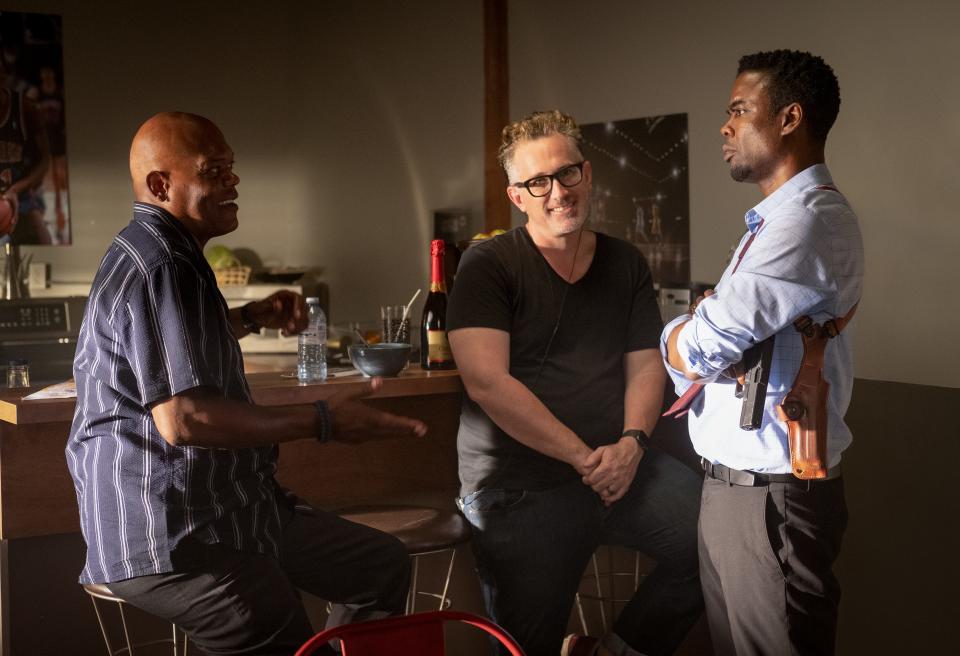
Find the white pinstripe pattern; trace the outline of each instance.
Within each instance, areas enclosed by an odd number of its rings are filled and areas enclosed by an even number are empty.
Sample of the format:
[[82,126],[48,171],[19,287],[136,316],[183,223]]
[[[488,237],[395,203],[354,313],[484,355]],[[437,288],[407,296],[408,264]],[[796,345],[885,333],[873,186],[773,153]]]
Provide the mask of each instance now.
[[[829,172],[822,163],[799,173],[745,215],[748,230],[758,233],[734,274],[735,257],[716,287],[717,293],[701,302],[692,320],[682,329],[677,346],[688,368],[711,382],[689,410],[689,428],[694,447],[703,458],[738,469],[775,473],[790,473],[786,425],[778,419],[775,409],[792,386],[802,355],[802,342],[791,322],[806,314],[818,322],[845,315],[861,295],[864,269],[863,246],[856,216],[840,193],[815,187],[832,184]],[[720,376],[722,371],[740,360],[745,349],[775,333],[776,341],[762,427],[754,432],[739,429],[741,401],[734,396],[734,382]],[[831,385],[828,400],[828,464],[836,465],[853,437],[842,419],[849,404],[853,381],[851,325],[838,338],[831,340],[826,350],[824,376]],[[667,365],[679,393],[686,390],[690,383]],[[661,349],[667,336],[685,317],[679,317],[662,332]],[[749,231],[735,251],[739,254],[747,241]]]
[[229,326],[226,306],[200,250],[179,223],[157,208],[137,203],[133,222],[119,234],[101,263],[83,319],[74,366],[78,392],[77,408],[66,451],[80,510],[81,527],[89,548],[81,582],[104,582],[173,570],[172,550],[188,536],[202,543],[223,542],[234,548],[278,554],[279,517],[275,501],[276,449],[207,449],[169,446],[157,432],[148,406],[154,402],[199,385],[220,389],[224,397],[251,402],[239,348]]

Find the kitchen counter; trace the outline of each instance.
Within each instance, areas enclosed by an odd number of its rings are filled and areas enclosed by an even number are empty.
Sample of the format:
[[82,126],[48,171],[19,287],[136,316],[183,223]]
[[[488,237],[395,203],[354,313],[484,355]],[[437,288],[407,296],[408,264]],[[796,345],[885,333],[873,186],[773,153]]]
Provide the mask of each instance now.
[[[413,365],[396,378],[385,378],[383,387],[367,401],[375,407],[420,418],[428,424],[429,432],[425,438],[404,437],[372,440],[358,444],[331,443],[322,447],[309,440],[282,443],[278,480],[309,500],[324,505],[369,500],[392,491],[457,488],[455,443],[462,386],[457,371],[426,372]],[[79,525],[73,484],[66,466],[64,450],[76,399],[23,400],[34,388],[0,391],[0,538],[12,538],[78,531]],[[254,402],[260,405],[310,403],[344,390],[360,390],[366,382],[362,376],[333,377],[324,383],[302,385],[295,379],[273,371],[247,374]]]
[[[244,356],[256,365],[246,367],[246,375],[255,404],[263,405],[279,405],[311,402],[328,397],[340,390],[361,388],[367,379],[360,375],[335,375],[322,383],[301,385],[295,377],[282,373],[295,371],[296,356]],[[0,390],[0,422],[18,425],[38,424],[72,420],[76,398],[32,400],[23,399],[41,388],[29,388]],[[458,371],[424,371],[414,364],[396,377],[382,379],[385,385],[371,399],[419,396],[462,392]]]

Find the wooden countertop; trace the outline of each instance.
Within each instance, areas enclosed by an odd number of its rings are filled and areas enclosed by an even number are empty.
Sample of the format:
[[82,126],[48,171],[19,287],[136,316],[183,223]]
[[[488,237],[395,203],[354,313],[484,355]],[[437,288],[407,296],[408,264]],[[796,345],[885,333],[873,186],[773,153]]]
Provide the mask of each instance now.
[[[311,402],[328,397],[340,390],[361,387],[366,379],[360,376],[333,377],[322,383],[302,385],[295,378],[282,376],[279,372],[247,373],[254,402],[260,405],[279,405]],[[18,425],[72,421],[76,398],[61,399],[24,400],[23,397],[35,392],[39,387],[0,391],[0,421]],[[417,365],[411,365],[409,369],[392,378],[384,378],[384,386],[370,399],[384,399],[461,392],[463,388],[457,371],[424,371]]]
[[[423,420],[429,427],[425,437],[400,436],[357,442],[331,442],[320,446],[315,440],[299,440],[281,443],[277,477],[281,484],[321,508],[336,508],[354,504],[404,498],[408,494],[442,491],[451,499],[458,487],[456,445],[462,387],[457,371],[425,372],[413,365],[398,377],[384,379],[384,385],[369,401],[373,407]],[[26,400],[22,398],[37,389],[0,390],[0,538],[10,539],[79,531],[75,490],[63,455],[77,399]],[[295,378],[287,378],[276,372],[247,374],[255,403],[266,405],[306,403],[325,398],[341,390],[361,387],[365,379],[359,376],[334,377],[320,384],[300,385]]]

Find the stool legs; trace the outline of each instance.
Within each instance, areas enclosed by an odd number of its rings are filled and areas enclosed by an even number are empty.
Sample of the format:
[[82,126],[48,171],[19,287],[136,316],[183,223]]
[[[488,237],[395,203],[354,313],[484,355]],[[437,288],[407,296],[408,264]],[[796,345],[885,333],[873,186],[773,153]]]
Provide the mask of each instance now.
[[[592,576],[596,589],[596,596],[584,597],[599,601],[599,607],[601,618],[602,632],[606,634],[607,628],[607,624],[605,608],[605,598],[602,591],[596,553],[591,555],[591,565],[593,572]],[[585,635],[589,635],[587,624],[583,609],[581,593],[578,591],[575,597],[576,606],[583,633]]]
[[91,595],[90,597],[105,644],[108,651],[108,656],[117,656],[122,653],[131,656],[135,656],[134,647],[148,647],[154,645],[166,643],[172,644],[173,650],[173,656],[187,656],[188,644],[188,639],[186,635],[183,636],[183,652],[179,651],[179,638],[176,625],[171,623],[172,630],[171,639],[162,639],[136,645],[131,642],[124,606],[124,602],[111,600],[110,603],[116,603],[120,617],[123,635],[126,646],[114,649],[109,638],[104,620],[99,609],[97,598]]
[[[348,507],[340,510],[340,515],[345,519],[392,535],[403,543],[411,560],[411,582],[404,609],[406,615],[415,612],[420,594],[438,599],[440,611],[451,605],[448,594],[456,553],[456,546],[468,542],[471,535],[470,526],[459,512],[426,506],[399,504],[368,504]],[[420,559],[427,555],[443,553],[450,551],[450,558],[446,568],[446,575],[440,593],[424,592],[419,589],[421,584]]]
[[[411,614],[416,612],[416,603],[418,595],[433,597],[439,599],[438,610],[443,610],[449,607],[451,602],[448,596],[449,587],[456,556],[456,547],[448,549],[444,549],[411,555],[412,565],[411,583],[406,605],[405,614]],[[450,558],[446,570],[443,586],[441,593],[426,592],[418,590],[419,559],[424,556],[446,552],[450,551]]]
[[[112,656],[114,653],[106,629],[103,619],[100,613],[98,605],[94,597],[89,597],[93,606],[104,641],[108,651],[108,656]],[[121,620],[123,624],[124,634],[127,635],[125,621],[121,613]],[[128,646],[129,649],[129,638],[127,638]]]
[[[437,610],[445,610],[449,608],[452,602],[448,595],[456,554],[456,547],[452,548],[416,554],[411,554],[411,581],[405,606],[404,614],[408,615],[416,612],[416,602],[419,595],[433,597],[439,600]],[[419,559],[424,556],[439,554],[447,551],[451,552],[447,566],[442,591],[437,593],[423,591],[418,589],[419,565]],[[330,614],[332,607],[332,602],[326,602],[326,612]]]
[[[613,551],[608,546],[607,551],[607,568],[602,574],[599,569],[597,556],[595,552],[591,557],[591,564],[592,574],[585,574],[583,578],[593,578],[596,594],[582,594],[578,591],[575,597],[575,603],[583,634],[590,635],[585,614],[583,608],[582,600],[598,601],[601,625],[604,635],[608,630],[608,624],[606,608],[609,602],[611,614],[615,612],[614,604],[618,602],[626,603],[630,599],[619,599],[615,597],[614,582],[616,576],[631,576],[633,580],[633,593],[639,586],[641,577],[640,568],[640,556],[638,552],[634,554],[634,564],[633,571],[614,571]],[[606,578],[608,591],[605,595],[601,582],[601,577]]]
[[440,598],[440,602],[438,610],[445,610],[449,603],[447,596],[449,585],[451,580],[454,563],[455,563],[456,550],[455,548],[451,550],[451,555],[445,579],[443,590]]
[[415,610],[418,581],[419,567],[419,555],[413,555],[411,558],[411,580],[408,592],[405,610],[406,615],[412,614]]
[[[605,634],[607,630],[606,605],[602,592],[599,571],[596,554],[594,553],[591,558],[596,588],[597,592],[597,596],[600,600],[599,605],[600,609],[602,632]],[[608,583],[611,588],[610,597],[614,595],[612,589],[613,581],[612,577],[608,579]],[[613,564],[608,561],[608,568]]]

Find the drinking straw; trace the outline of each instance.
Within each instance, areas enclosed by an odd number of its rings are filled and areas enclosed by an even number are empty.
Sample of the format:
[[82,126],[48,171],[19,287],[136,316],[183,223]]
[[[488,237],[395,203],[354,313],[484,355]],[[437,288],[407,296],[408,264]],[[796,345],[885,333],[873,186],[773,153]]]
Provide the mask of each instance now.
[[421,289],[418,288],[407,304],[405,305],[402,317],[401,318],[400,324],[398,327],[396,338],[399,339],[399,336],[402,329],[403,323],[407,320],[410,308],[414,302],[421,292]]

